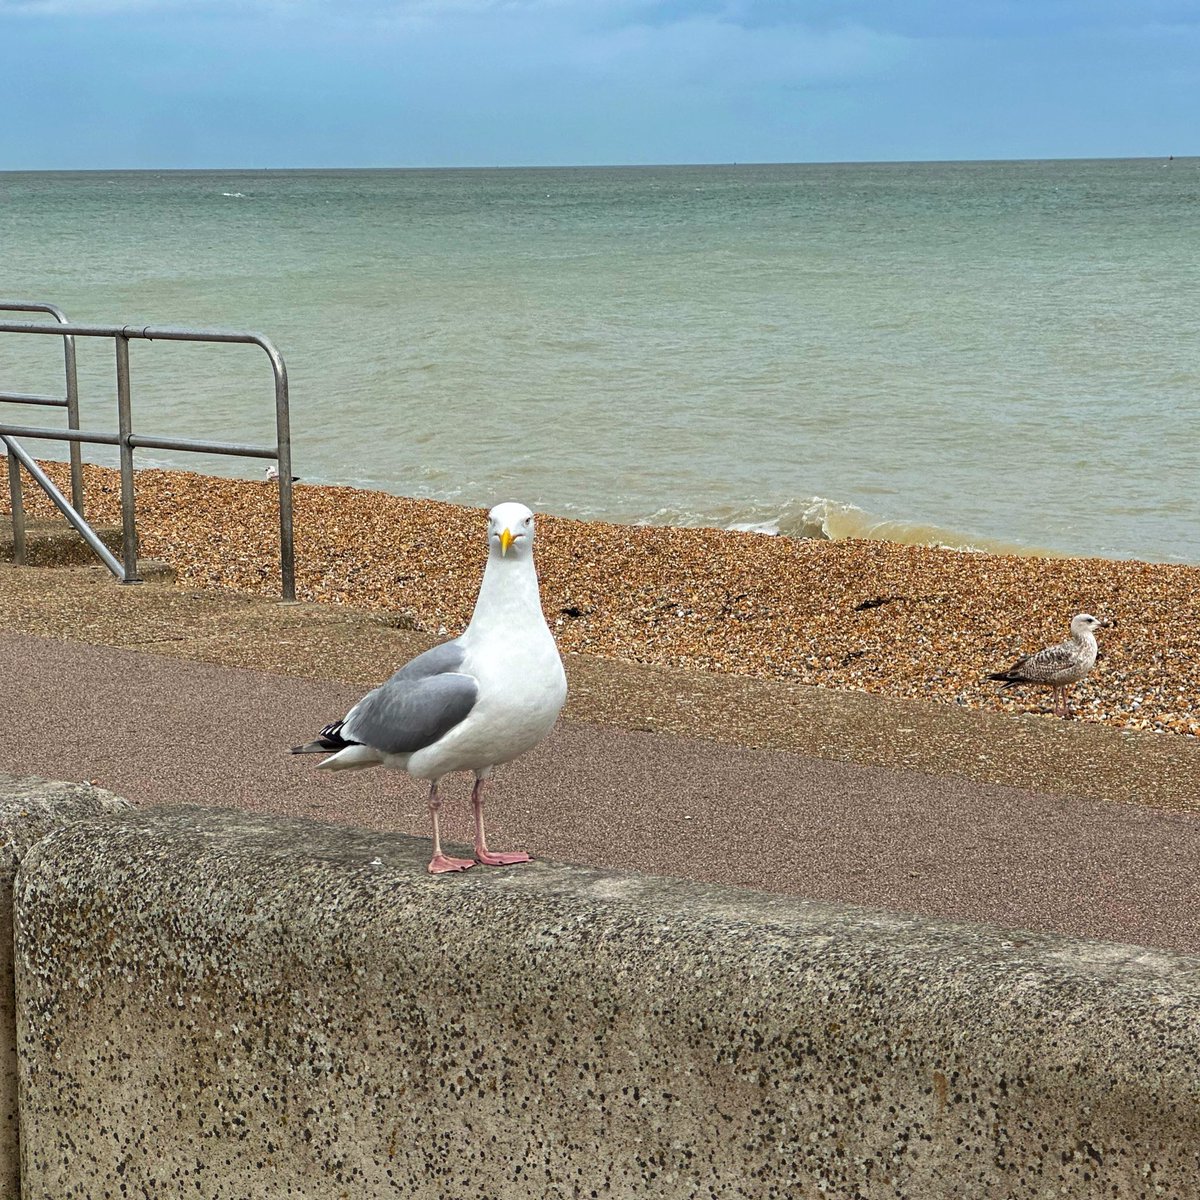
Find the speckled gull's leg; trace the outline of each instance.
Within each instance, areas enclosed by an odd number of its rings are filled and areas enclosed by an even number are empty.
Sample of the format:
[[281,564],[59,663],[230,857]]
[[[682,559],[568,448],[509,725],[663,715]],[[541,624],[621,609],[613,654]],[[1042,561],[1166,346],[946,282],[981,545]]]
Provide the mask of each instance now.
[[530,861],[530,855],[524,852],[492,853],[487,849],[484,831],[482,793],[484,779],[477,777],[472,790],[472,800],[475,822],[475,860],[482,865],[495,866],[512,865]]
[[475,865],[473,860],[450,857],[443,853],[440,840],[439,815],[442,803],[438,790],[438,781],[434,780],[431,784],[429,799],[429,810],[431,815],[433,828],[433,855],[428,868],[429,873],[443,873],[465,870]]

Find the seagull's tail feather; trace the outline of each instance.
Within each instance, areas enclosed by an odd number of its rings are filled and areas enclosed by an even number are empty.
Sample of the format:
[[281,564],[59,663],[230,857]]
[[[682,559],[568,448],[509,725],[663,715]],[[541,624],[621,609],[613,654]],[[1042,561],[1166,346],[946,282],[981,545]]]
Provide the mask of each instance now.
[[331,755],[318,765],[318,769],[338,770],[367,768],[381,764],[384,758],[378,751],[342,736],[341,731],[344,723],[339,721],[328,726],[321,731],[317,738],[303,745],[291,748],[292,754],[326,754]]
[[383,761],[383,756],[377,751],[367,746],[351,742],[346,748],[335,753],[317,765],[317,769],[338,771],[343,770],[363,769],[380,765]]
[[1006,690],[1011,687],[1030,682],[1023,676],[1009,671],[986,674],[986,680],[1000,682],[1004,685],[1000,690]]
[[341,736],[343,722],[339,721],[331,724],[321,730],[317,738],[303,745],[290,748],[292,754],[300,754],[333,753],[358,744]]
[[322,739],[319,738],[300,746],[295,746],[291,748],[291,754],[307,754],[330,753],[334,748],[325,743]]

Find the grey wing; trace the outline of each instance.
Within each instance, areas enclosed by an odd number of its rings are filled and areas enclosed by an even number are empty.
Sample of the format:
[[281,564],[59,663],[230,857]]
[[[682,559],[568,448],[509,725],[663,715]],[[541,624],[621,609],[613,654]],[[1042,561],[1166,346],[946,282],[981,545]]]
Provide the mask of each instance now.
[[391,679],[418,679],[458,671],[464,659],[465,652],[462,647],[460,641],[456,639],[436,646],[418,655],[395,672]]
[[1049,682],[1078,665],[1078,660],[1073,646],[1066,641],[1040,650],[1019,660],[1012,669],[1014,673],[1018,672],[1026,678],[1035,682]]
[[359,701],[345,719],[341,732],[344,736],[386,753],[410,753],[432,744],[465,718],[477,698],[477,683],[472,677],[457,672],[465,655],[457,640],[436,646],[412,659],[393,674],[389,680]]

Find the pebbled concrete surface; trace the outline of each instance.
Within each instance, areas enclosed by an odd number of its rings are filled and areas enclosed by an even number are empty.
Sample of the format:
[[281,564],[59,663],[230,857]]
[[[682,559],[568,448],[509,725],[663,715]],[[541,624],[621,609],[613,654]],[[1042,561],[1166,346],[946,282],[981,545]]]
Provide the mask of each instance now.
[[14,881],[19,864],[32,845],[63,823],[129,811],[129,802],[88,784],[50,782],[34,777],[18,777],[0,773],[0,1195],[15,1199],[20,1193],[18,1142],[19,1131],[18,1080],[15,1038],[16,1008],[13,978],[13,899]]
[[17,892],[17,978],[22,1007],[25,1200],[199,1194],[214,1199],[487,1196],[502,1200],[599,1196],[787,1198],[825,1193],[849,1200],[922,1200],[935,1196],[1195,1199],[1200,1186],[1200,961],[1136,948],[892,916],[651,877],[544,863],[438,879],[425,875],[426,844],[403,836],[227,811],[171,808],[57,829],[26,855]]

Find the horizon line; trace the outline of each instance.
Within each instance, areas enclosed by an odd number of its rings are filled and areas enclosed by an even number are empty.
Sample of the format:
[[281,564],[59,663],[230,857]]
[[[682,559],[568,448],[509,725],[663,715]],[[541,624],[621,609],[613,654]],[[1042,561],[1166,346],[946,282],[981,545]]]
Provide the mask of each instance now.
[[880,159],[739,160],[670,162],[538,163],[442,165],[238,166],[45,167],[0,167],[0,175],[26,174],[143,173],[253,173],[319,171],[333,172],[468,171],[599,170],[623,170],[678,168],[724,168],[778,166],[871,166],[993,164],[1072,162],[1122,162],[1191,160],[1200,156],[1192,154],[1155,154],[1151,155],[1079,155],[1012,157]]

